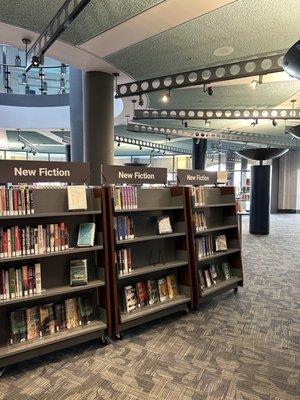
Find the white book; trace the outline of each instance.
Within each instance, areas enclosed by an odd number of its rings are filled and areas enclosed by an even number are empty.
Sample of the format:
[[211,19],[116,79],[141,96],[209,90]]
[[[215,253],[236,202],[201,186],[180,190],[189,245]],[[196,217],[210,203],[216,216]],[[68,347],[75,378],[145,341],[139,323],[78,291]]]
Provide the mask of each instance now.
[[71,210],[87,210],[87,203],[86,186],[84,185],[72,185],[67,187],[68,201],[68,209]]

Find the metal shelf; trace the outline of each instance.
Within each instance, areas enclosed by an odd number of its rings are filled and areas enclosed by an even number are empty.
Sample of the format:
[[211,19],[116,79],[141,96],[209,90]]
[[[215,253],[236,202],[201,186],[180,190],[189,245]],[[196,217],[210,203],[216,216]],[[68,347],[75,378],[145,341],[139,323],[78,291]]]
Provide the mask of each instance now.
[[198,263],[200,263],[217,258],[227,255],[232,254],[238,252],[240,252],[240,248],[236,248],[234,249],[228,249],[227,251],[217,252],[219,253],[214,253],[213,255],[202,258],[197,260]]
[[4,300],[0,300],[0,307],[4,306],[26,302],[40,299],[52,297],[59,295],[65,295],[63,294],[73,293],[77,292],[105,286],[105,282],[100,280],[89,281],[87,285],[75,286],[65,285],[67,286],[55,287],[57,288],[43,290],[41,294],[36,294],[17,298]]
[[227,290],[230,286],[237,284],[242,281],[242,278],[236,277],[232,277],[227,280],[220,282],[208,288],[203,289],[202,293],[202,297],[205,297],[214,294],[214,293],[222,291],[223,289]]
[[179,305],[187,303],[191,301],[191,298],[183,295],[179,295],[176,299],[163,302],[159,302],[152,305],[148,305],[146,306],[133,311],[127,314],[123,313],[121,313],[121,323],[126,323],[130,321],[150,315],[161,311],[166,310]]
[[172,268],[176,268],[181,267],[188,265],[188,261],[184,260],[178,260],[167,262],[163,264],[155,264],[137,268],[133,269],[131,273],[118,276],[119,280],[128,279],[128,278],[147,274],[158,271],[167,270]]
[[77,337],[89,334],[95,332],[99,331],[99,338],[101,332],[105,330],[107,326],[103,321],[98,320],[88,325],[85,325],[55,333],[51,335],[38,339],[31,340],[3,347],[0,348],[0,359],[13,356],[21,353],[34,350],[43,347],[55,344],[56,343],[73,339]]
[[148,235],[132,238],[134,239],[117,240],[116,243],[118,245],[128,244],[142,242],[144,241],[157,240],[170,238],[184,236],[187,234],[184,232],[180,232],[178,233],[165,234],[159,235],[160,234],[154,235]]
[[0,221],[2,220],[21,219],[42,218],[58,217],[62,217],[66,216],[67,217],[71,216],[92,215],[100,214],[103,212],[98,210],[96,211],[91,211],[85,210],[87,211],[70,211],[66,212],[50,213],[38,213],[22,215],[18,215],[0,216]]
[[209,227],[201,231],[197,232],[195,232],[195,236],[202,235],[200,234],[205,234],[211,232],[217,231],[230,229],[237,228],[238,226],[237,224],[234,224],[230,225],[224,225]]
[[128,209],[114,210],[114,213],[127,213],[146,212],[156,211],[175,210],[183,210],[183,206],[167,206],[163,207],[148,207],[133,209]]
[[67,250],[55,252],[46,253],[42,254],[38,254],[14,257],[6,258],[0,258],[0,263],[4,263],[18,261],[24,261],[34,259],[38,259],[50,257],[66,255],[80,253],[91,252],[104,249],[102,245],[94,245],[96,246],[86,247],[78,247],[70,248]]

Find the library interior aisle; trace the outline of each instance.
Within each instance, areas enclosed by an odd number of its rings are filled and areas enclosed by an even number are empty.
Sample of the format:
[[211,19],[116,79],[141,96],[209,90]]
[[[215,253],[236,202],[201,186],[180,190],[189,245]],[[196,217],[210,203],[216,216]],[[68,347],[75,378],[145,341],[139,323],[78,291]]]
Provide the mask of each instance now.
[[299,398],[299,357],[297,365],[299,321],[296,314],[299,307],[299,265],[300,215],[271,215],[272,229],[270,235],[258,238],[248,233],[248,218],[243,223],[243,251],[244,287],[236,294],[232,291],[223,294],[202,305],[199,311],[168,317],[162,321],[156,321],[136,327],[126,332],[122,341],[115,341],[102,348],[94,342],[63,350],[10,367],[0,381],[0,400],[54,400],[143,399],[248,400],[294,400]]

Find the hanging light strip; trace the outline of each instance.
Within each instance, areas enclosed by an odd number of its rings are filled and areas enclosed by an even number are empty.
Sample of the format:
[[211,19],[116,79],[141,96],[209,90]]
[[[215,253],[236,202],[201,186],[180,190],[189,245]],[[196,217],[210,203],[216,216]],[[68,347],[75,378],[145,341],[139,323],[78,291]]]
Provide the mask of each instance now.
[[160,90],[168,90],[172,89],[199,85],[222,81],[230,80],[284,71],[282,69],[284,53],[271,56],[237,62],[223,65],[219,65],[191,71],[182,72],[177,74],[167,75],[161,77],[146,79],[124,84],[117,85],[116,93],[116,97],[126,97],[133,96]]
[[161,119],[200,120],[208,120],[215,119],[219,120],[224,119],[269,119],[273,120],[300,119],[300,109],[248,109],[229,109],[224,109],[145,109],[143,110],[139,109],[134,111],[134,119]]
[[123,143],[126,144],[133,145],[141,147],[150,148],[154,150],[161,151],[170,152],[174,153],[191,155],[192,153],[190,150],[177,147],[174,146],[164,145],[157,143],[147,141],[134,138],[127,137],[125,136],[115,135],[114,138],[115,141],[121,144]]
[[143,124],[128,123],[127,128],[128,131],[163,135],[168,136],[175,136],[213,140],[221,140],[237,142],[254,143],[259,143],[271,145],[278,145],[286,147],[300,147],[300,143],[294,141],[287,135],[273,135],[257,133],[251,133],[239,131],[204,128],[191,128],[187,129],[166,127],[160,127]]

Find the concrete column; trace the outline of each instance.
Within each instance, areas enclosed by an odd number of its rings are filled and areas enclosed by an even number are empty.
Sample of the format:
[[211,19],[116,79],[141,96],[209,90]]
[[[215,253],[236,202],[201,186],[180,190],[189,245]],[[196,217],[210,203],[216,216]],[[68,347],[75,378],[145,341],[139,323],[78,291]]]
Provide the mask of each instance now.
[[234,184],[234,177],[235,153],[231,151],[228,151],[226,155],[226,171],[228,172],[229,178],[228,182],[228,186],[233,186]]
[[84,160],[90,163],[91,169],[91,184],[101,184],[101,179],[100,169],[102,164],[113,164],[114,160],[114,100],[113,96],[114,92],[114,76],[103,72],[94,71],[83,73],[83,115],[84,137]]
[[82,92],[82,70],[72,67],[70,67],[70,124],[71,154],[71,161],[76,162],[83,162],[84,158],[83,145],[83,115]]
[[193,169],[196,169],[205,170],[206,159],[207,143],[207,139],[203,139],[197,140],[199,139],[194,139],[193,142],[193,152],[192,157],[193,165]]
[[293,213],[300,212],[300,149],[292,149],[281,157],[279,159],[279,166],[278,189],[278,212],[286,212]]
[[269,211],[270,199],[270,165],[255,165],[251,167],[251,196],[250,215],[249,232],[252,234],[266,235],[269,234],[269,217],[270,209]]

